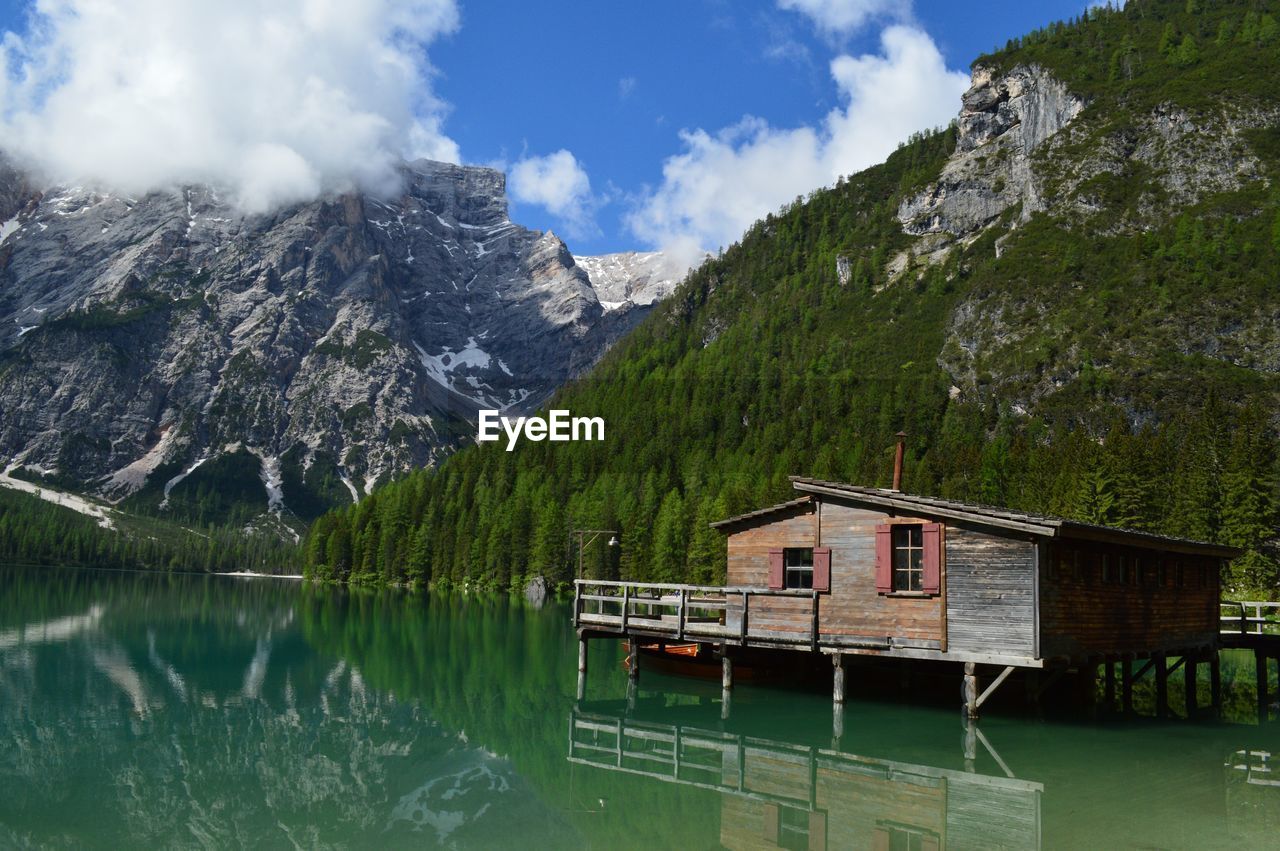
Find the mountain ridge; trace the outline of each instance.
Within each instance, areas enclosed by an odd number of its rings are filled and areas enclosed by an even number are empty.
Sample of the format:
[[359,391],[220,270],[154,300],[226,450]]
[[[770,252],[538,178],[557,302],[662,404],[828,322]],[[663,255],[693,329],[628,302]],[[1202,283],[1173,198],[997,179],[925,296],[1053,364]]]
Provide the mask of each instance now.
[[[435,462],[468,439],[469,423],[479,406],[525,410],[590,365],[653,304],[626,300],[606,312],[587,274],[556,235],[528,230],[510,220],[501,171],[420,160],[402,166],[403,190],[391,199],[354,193],[295,204],[263,215],[244,215],[210,186],[192,186],[135,198],[78,185],[44,188],[10,164],[0,173],[0,458],[5,468],[55,485],[132,504],[149,511],[198,514],[199,493],[232,476],[250,511],[292,511],[305,517],[368,492],[376,482]],[[212,514],[235,512],[234,498]]]
[[591,371],[559,391],[553,403],[609,422],[607,446],[530,444],[510,453],[470,448],[437,469],[376,491],[357,508],[321,517],[305,544],[310,575],[342,581],[408,581],[518,588],[531,574],[566,580],[563,537],[573,528],[619,529],[622,547],[591,554],[587,575],[712,583],[723,576],[723,543],[707,522],[787,498],[790,474],[885,485],[895,433],[908,430],[907,486],[911,491],[1231,544],[1249,551],[1225,583],[1232,593],[1276,593],[1277,411],[1280,296],[1268,271],[1280,262],[1280,138],[1275,91],[1258,81],[1280,76],[1274,21],[1280,4],[1238,1],[1192,13],[1175,0],[1134,0],[1123,9],[1092,9],[1078,20],[1045,28],[977,60],[959,120],[945,131],[917,135],[886,160],[759,221],[734,245],[702,266]]

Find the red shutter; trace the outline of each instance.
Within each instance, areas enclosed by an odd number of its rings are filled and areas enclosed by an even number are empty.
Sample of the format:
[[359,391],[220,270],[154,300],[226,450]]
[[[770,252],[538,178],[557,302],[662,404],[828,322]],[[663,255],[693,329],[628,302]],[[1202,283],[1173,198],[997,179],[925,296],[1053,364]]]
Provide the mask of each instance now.
[[891,525],[885,524],[876,527],[876,557],[875,574],[876,590],[880,593],[890,593],[893,589],[892,550]]
[[923,550],[923,573],[922,584],[924,592],[930,594],[940,594],[942,553],[941,540],[941,524],[924,524],[922,528]]
[[831,576],[831,548],[821,547],[813,549],[813,590],[826,592],[830,592]]
[[769,549],[768,587],[771,589],[783,589],[785,586],[785,578],[783,554],[783,549]]

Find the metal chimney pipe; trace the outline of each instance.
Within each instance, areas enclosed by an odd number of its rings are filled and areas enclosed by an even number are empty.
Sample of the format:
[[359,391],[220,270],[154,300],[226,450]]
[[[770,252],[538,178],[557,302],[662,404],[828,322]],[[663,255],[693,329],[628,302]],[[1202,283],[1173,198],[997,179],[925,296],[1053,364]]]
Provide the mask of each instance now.
[[901,491],[904,461],[906,432],[900,431],[897,435],[897,441],[894,466],[892,490],[896,491]]

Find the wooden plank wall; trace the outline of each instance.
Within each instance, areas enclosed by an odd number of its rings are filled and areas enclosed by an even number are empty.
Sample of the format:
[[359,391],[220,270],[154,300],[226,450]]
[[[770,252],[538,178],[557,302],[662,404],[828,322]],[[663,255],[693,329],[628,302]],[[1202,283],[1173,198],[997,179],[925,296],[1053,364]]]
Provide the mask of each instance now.
[[945,529],[947,617],[948,649],[1035,657],[1035,547],[1033,543],[951,525]]
[[831,593],[821,601],[820,624],[824,633],[881,638],[891,636],[905,644],[936,649],[941,646],[943,631],[941,597],[894,597],[877,593],[875,585],[875,529],[889,519],[885,513],[823,500],[821,507],[821,545],[832,549]]
[[[1216,640],[1219,624],[1219,563],[1214,559],[1095,544],[1057,541],[1048,543],[1045,562],[1041,567],[1041,608],[1042,656],[1083,656],[1116,653],[1144,653],[1155,650],[1196,647]],[[1125,556],[1132,566],[1136,557],[1142,556],[1142,576],[1130,568],[1131,579],[1125,584],[1103,583],[1102,556]],[[1176,565],[1183,564],[1184,585],[1178,588]],[[1161,558],[1166,563],[1162,585],[1156,567]],[[1075,555],[1079,552],[1081,568],[1077,576]]]
[[755,525],[745,526],[734,529],[727,539],[727,584],[734,585],[768,587],[768,553],[771,548],[814,547],[816,531],[815,505],[811,503],[772,515],[768,521],[756,521]]
[[[774,548],[801,547],[814,548],[817,527],[815,506],[811,503],[771,515],[770,519],[736,530],[728,538],[727,584],[768,588],[769,549]],[[784,632],[807,632],[811,625],[811,602],[804,599],[777,599],[755,598],[750,603],[750,626],[752,630],[770,630]],[[737,629],[741,622],[741,605],[736,598],[729,598],[725,623],[731,629]]]

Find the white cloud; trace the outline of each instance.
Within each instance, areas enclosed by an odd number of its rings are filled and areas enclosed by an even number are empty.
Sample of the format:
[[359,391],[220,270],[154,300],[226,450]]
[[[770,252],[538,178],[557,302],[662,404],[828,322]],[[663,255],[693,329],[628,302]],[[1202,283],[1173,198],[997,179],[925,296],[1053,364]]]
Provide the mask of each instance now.
[[629,76],[620,79],[618,83],[618,92],[620,100],[626,100],[634,91],[637,84],[637,79],[633,76]]
[[455,0],[220,0],[216,3],[189,3],[170,0],[37,0],[31,31],[23,37],[8,33],[0,51],[8,75],[0,75],[0,145],[56,180],[96,183],[134,193],[189,182],[222,184],[249,211],[357,186],[385,192],[396,185],[395,164],[401,156],[459,161],[458,146],[440,129],[445,106],[432,95],[424,46],[459,26]]
[[896,25],[883,31],[881,55],[838,56],[829,67],[844,105],[828,114],[820,126],[779,129],[751,116],[713,134],[700,129],[680,133],[685,151],[664,161],[662,185],[646,194],[626,218],[634,236],[653,246],[714,249],[733,242],[756,220],[802,194],[884,160],[911,132],[943,125],[955,115],[969,76],[949,69],[933,41],[923,31]]
[[588,174],[570,151],[562,149],[548,155],[523,158],[511,167],[509,173],[509,189],[511,196],[516,202],[541,206],[564,223],[568,236],[583,238],[598,234],[599,230],[592,218],[597,201],[592,193]]
[[811,19],[822,31],[832,36],[848,36],[876,17],[890,15],[902,16],[910,13],[911,3],[906,0],[778,0],[778,6],[783,9],[795,11]]

